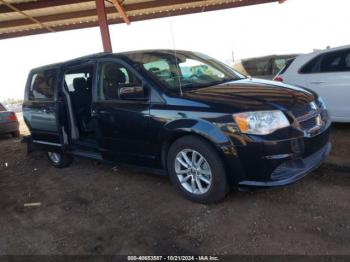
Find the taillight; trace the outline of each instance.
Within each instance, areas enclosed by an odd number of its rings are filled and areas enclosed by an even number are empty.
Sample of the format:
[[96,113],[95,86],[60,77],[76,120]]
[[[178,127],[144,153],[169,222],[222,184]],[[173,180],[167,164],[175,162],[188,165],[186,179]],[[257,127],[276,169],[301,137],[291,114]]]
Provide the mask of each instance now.
[[14,112],[10,112],[10,113],[7,119],[9,121],[17,121],[17,118],[15,113]]
[[284,80],[282,77],[278,76],[276,76],[276,78],[275,76],[273,80],[276,81],[283,82]]

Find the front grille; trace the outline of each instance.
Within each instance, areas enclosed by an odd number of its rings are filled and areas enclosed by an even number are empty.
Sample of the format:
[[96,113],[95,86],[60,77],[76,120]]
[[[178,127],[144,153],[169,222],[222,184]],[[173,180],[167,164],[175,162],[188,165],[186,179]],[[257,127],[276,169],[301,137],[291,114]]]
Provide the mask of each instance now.
[[290,110],[299,125],[301,130],[308,134],[311,134],[320,129],[325,120],[323,116],[324,109],[322,108],[314,102],[310,102],[312,103],[306,103],[302,105],[299,105],[295,107]]
[[307,104],[298,105],[294,107],[291,108],[291,111],[295,118],[297,118],[303,116],[307,114],[312,110],[310,105],[309,103],[305,103]]
[[309,130],[315,127],[316,125],[317,127],[317,117],[313,117],[311,118],[306,120],[299,123],[301,128],[303,129],[301,130]]

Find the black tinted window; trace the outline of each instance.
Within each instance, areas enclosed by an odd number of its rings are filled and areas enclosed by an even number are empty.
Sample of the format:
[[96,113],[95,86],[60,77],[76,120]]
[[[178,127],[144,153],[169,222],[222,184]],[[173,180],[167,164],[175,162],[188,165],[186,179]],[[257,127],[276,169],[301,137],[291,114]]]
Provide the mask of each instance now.
[[346,50],[345,50],[329,53],[330,54],[325,54],[322,59],[320,65],[320,72],[337,72],[350,71],[350,49]]
[[300,73],[308,74],[309,73],[315,73],[319,72],[319,64],[322,57],[323,56],[319,56],[315,58],[314,58],[303,66],[300,70]]
[[0,105],[0,111],[6,111],[5,107],[1,104]]
[[346,49],[348,50],[335,51],[320,55],[313,59],[304,66],[301,68],[300,73],[320,73],[335,72],[339,72],[350,71],[350,49]]
[[48,70],[36,73],[33,75],[29,92],[29,100],[53,100],[54,94],[54,87],[56,79],[56,70]]

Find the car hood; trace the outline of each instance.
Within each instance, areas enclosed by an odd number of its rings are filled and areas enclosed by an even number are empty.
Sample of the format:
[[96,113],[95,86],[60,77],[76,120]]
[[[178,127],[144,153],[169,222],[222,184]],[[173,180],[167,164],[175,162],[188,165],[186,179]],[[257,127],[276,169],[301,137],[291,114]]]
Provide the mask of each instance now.
[[237,111],[264,110],[278,109],[283,110],[287,110],[303,104],[304,105],[316,99],[316,95],[310,91],[305,89],[273,81],[258,79],[243,79],[235,81],[213,86],[184,92],[183,97],[189,99],[217,105],[219,107],[228,107],[232,110]]

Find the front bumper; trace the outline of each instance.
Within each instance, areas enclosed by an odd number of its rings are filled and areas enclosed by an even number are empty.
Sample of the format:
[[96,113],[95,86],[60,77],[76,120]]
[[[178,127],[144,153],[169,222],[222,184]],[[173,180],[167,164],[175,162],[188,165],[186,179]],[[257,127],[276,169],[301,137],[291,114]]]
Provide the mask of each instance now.
[[287,185],[295,182],[299,180],[321,165],[324,159],[327,157],[331,150],[331,145],[329,141],[325,146],[324,146],[318,151],[307,157],[303,159],[297,159],[288,161],[280,165],[275,169],[271,175],[271,179],[267,181],[262,181],[244,180],[239,182],[239,186],[265,187],[275,187]]
[[256,138],[252,138],[246,139],[244,144],[237,145],[237,139],[231,137],[231,141],[235,146],[234,154],[229,157],[227,162],[229,167],[230,179],[234,185],[241,187],[276,187],[285,185],[296,182],[318,167],[327,156],[331,149],[331,145],[329,141],[330,125],[328,121],[319,133],[313,136],[299,136],[281,140],[276,140],[272,139],[268,140]]

